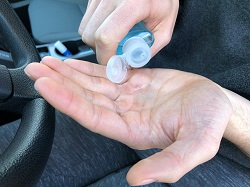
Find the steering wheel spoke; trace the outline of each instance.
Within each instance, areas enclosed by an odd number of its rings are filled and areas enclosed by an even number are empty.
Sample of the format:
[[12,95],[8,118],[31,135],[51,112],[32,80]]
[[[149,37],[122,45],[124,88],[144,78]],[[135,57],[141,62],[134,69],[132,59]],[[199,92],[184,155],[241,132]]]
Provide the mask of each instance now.
[[0,103],[6,101],[10,96],[11,98],[12,92],[12,84],[10,75],[8,69],[4,66],[0,65],[0,72],[1,72],[0,76],[0,80],[3,80],[1,81],[0,82]]

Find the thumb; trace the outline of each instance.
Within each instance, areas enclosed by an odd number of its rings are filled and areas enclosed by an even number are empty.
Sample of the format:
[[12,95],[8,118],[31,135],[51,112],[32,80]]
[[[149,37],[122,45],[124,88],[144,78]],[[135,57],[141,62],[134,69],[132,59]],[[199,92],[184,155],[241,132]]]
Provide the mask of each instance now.
[[137,186],[149,184],[155,182],[172,183],[176,182],[184,175],[196,166],[205,162],[212,158],[216,153],[219,146],[216,144],[212,145],[208,144],[199,145],[202,143],[198,141],[194,141],[191,143],[187,144],[187,142],[181,141],[177,141],[165,149],[147,158],[140,161],[131,168],[127,175],[127,180],[129,184],[133,186]]

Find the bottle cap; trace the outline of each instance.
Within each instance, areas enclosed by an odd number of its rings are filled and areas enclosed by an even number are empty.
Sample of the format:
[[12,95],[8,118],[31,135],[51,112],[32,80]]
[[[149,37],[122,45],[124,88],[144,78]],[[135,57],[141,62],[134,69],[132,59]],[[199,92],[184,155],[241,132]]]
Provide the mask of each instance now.
[[123,54],[126,54],[126,63],[132,67],[137,68],[141,67],[148,63],[151,58],[151,53],[150,48],[146,42],[145,41],[145,40],[140,37],[131,37],[131,38],[127,40],[124,44],[123,49]]
[[55,47],[62,55],[67,56],[67,57],[73,55],[71,53],[61,41],[57,41],[54,45]]
[[107,64],[106,70],[106,74],[109,80],[115,83],[121,83],[124,79],[126,77],[127,71],[126,63],[123,55],[113,55],[109,60]]

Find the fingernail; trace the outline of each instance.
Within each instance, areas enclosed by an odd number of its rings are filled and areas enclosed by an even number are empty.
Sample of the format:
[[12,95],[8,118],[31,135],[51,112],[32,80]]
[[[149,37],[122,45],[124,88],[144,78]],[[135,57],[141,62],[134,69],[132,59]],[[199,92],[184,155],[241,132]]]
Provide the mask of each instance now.
[[150,184],[151,183],[156,182],[156,180],[154,179],[146,179],[144,180],[143,180],[137,184],[137,186]]
[[38,91],[36,83],[34,84],[34,88],[37,92]]
[[25,67],[24,71],[27,76],[31,77],[31,74],[30,76],[29,71],[28,73],[26,68]]

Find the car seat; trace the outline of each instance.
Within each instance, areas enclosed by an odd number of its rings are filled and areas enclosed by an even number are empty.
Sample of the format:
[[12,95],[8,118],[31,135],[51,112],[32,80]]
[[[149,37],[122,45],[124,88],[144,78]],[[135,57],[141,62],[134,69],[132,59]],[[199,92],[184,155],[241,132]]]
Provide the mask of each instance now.
[[78,33],[78,28],[80,24],[82,18],[87,8],[88,0],[31,0],[30,4],[28,9],[31,27],[32,34],[35,41],[41,44],[50,43],[54,42],[58,40],[62,40],[62,41],[79,38],[81,37]]

